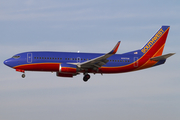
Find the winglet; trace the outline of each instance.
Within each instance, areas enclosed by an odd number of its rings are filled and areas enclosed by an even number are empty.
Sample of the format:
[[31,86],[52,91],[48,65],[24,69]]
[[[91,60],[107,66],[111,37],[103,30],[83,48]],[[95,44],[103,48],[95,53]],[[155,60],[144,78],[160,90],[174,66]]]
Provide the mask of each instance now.
[[115,54],[116,53],[121,42],[122,41],[118,41],[118,42],[114,48],[113,47],[112,51],[111,51],[107,54]]

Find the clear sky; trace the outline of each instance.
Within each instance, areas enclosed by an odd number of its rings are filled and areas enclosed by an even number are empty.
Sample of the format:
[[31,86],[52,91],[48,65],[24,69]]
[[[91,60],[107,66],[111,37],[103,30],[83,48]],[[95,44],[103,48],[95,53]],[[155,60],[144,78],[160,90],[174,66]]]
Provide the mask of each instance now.
[[[0,120],[55,120],[59,119],[64,120],[121,120],[180,120],[180,58],[179,54],[180,50],[179,46],[180,42],[180,0],[174,0],[169,1],[159,0],[148,0],[150,1],[141,0],[70,0],[0,0],[0,68]],[[91,75],[91,79],[85,84],[82,79],[83,75],[79,75],[72,78],[64,78],[56,77],[56,73],[30,72],[26,72],[26,78],[22,80],[21,74],[3,64],[4,60],[11,57],[15,54],[28,51],[50,51],[95,52],[108,53],[120,39],[121,43],[118,53],[122,53],[141,48],[163,24],[171,26],[164,51],[164,54],[173,52],[177,53],[168,59],[164,65],[135,72],[119,74],[101,75]]]

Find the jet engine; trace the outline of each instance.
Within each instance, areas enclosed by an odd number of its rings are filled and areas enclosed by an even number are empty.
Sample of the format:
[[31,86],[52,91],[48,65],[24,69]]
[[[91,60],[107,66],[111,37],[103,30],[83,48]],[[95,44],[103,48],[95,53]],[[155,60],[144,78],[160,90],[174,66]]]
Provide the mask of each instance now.
[[61,73],[57,72],[56,75],[59,77],[73,77],[73,74]]
[[62,73],[77,73],[78,71],[77,70],[77,66],[76,65],[68,64],[60,64],[59,68],[59,72]]
[[76,65],[68,64],[62,64],[64,63],[60,64],[59,68],[59,72],[56,73],[57,76],[62,77],[74,77],[72,76],[77,75],[78,70],[79,71]]

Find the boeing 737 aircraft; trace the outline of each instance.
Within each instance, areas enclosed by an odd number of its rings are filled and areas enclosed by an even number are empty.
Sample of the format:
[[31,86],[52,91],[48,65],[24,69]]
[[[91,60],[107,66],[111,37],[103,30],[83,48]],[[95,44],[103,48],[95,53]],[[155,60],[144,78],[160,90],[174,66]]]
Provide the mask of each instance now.
[[114,48],[108,53],[104,54],[98,53],[86,53],[64,52],[49,52],[45,51],[39,52],[28,52],[20,53],[15,55],[11,58],[4,61],[4,64],[10,67],[15,69],[16,71],[24,73],[22,75],[23,79],[25,76],[25,71],[41,71],[56,72],[57,77],[72,77],[82,73],[84,74],[83,80],[86,82],[90,77],[91,76],[87,73],[94,73],[94,74],[98,73],[103,74],[116,73],[120,73],[134,71],[143,69],[163,64],[166,60],[169,57],[175,54],[176,53],[171,53],[163,55],[162,55],[166,40],[170,27],[171,26],[162,26],[157,32],[145,45],[145,46],[140,49],[126,53],[122,54],[115,54],[117,51],[120,44],[120,41],[116,44]]

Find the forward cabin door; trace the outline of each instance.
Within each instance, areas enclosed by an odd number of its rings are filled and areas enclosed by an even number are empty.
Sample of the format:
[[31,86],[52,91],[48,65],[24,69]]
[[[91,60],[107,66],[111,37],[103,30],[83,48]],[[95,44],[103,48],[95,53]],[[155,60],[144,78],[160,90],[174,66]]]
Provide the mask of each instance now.
[[27,63],[32,63],[32,53],[27,53]]

